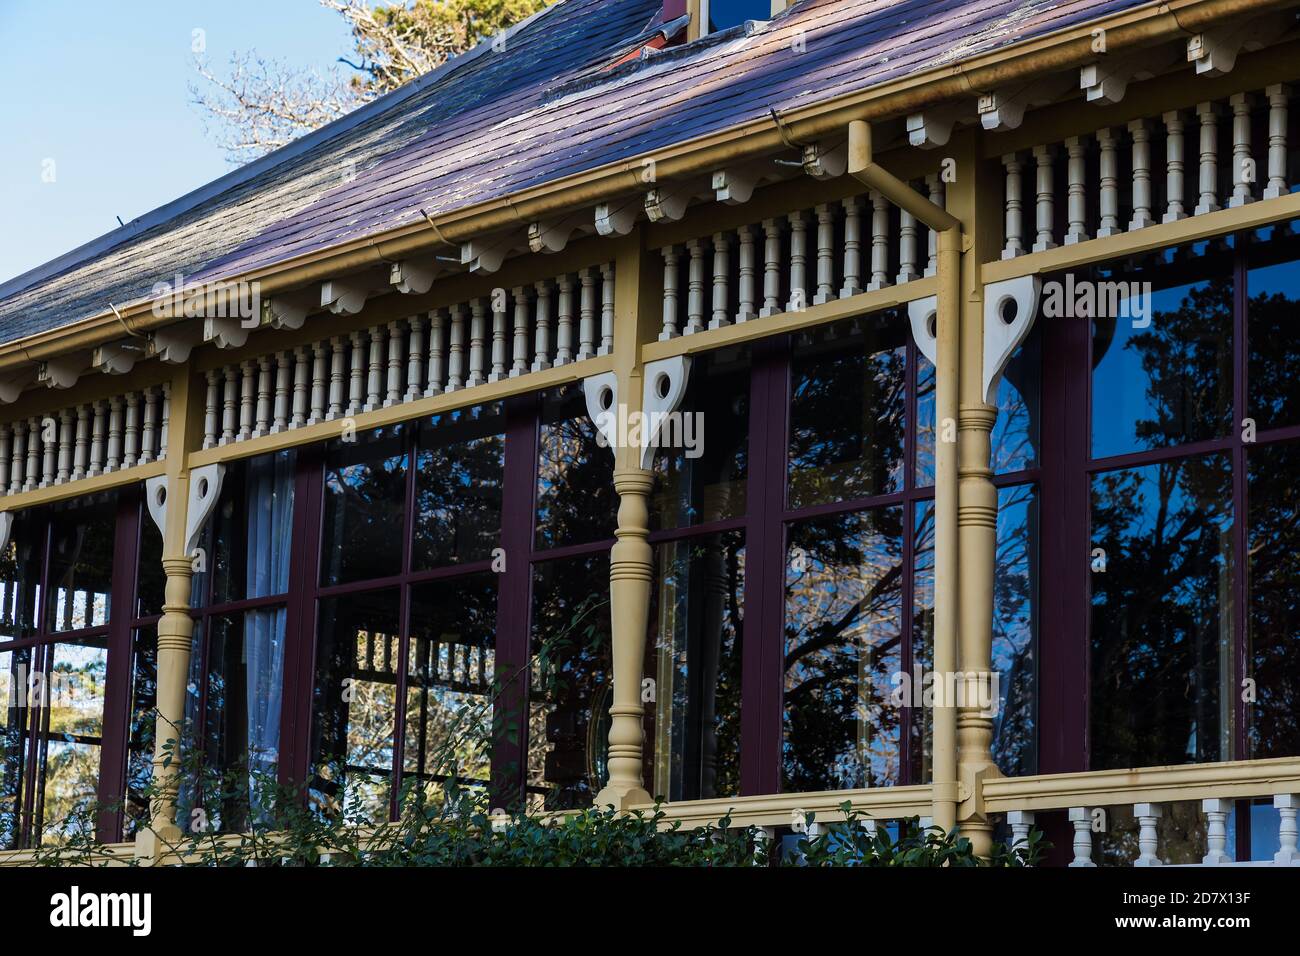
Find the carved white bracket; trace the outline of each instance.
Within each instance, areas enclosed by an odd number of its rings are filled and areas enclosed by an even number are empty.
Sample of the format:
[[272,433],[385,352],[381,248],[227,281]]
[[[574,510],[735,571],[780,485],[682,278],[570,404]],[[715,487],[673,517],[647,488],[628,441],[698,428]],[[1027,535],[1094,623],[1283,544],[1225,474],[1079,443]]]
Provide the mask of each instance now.
[[588,414],[603,440],[602,444],[612,450],[618,446],[618,383],[616,373],[611,371],[583,379],[584,395]]
[[471,272],[494,273],[499,270],[509,250],[509,242],[499,235],[491,240],[475,239],[461,245],[461,261]]
[[0,554],[3,554],[7,549],[12,531],[14,519],[14,514],[8,511],[0,512]]
[[847,139],[837,144],[822,142],[805,145],[802,150],[802,165],[805,173],[817,179],[831,179],[844,175],[847,168],[848,150]]
[[906,120],[906,125],[909,142],[912,146],[920,148],[932,148],[945,145],[949,141],[954,126],[961,116],[961,110],[953,106],[947,106],[909,115]]
[[1132,58],[1091,63],[1081,67],[1079,86],[1084,91],[1086,102],[1102,105],[1118,103],[1124,98],[1129,81],[1148,79],[1154,75],[1149,68],[1149,55],[1143,60]]
[[978,97],[977,109],[983,129],[991,131],[1016,129],[1021,125],[1027,104],[1027,100],[1020,96],[1010,94],[1004,91],[995,91]]
[[134,345],[119,345],[111,344],[95,348],[92,352],[91,365],[108,374],[125,374],[131,371],[138,359],[142,357],[142,349]]
[[374,290],[370,287],[370,283],[359,277],[327,280],[321,284],[319,304],[320,308],[327,309],[334,314],[352,315],[360,312],[369,296]]
[[168,476],[164,474],[145,479],[145,501],[150,515],[165,541],[166,535],[166,527],[168,484]]
[[756,166],[718,170],[714,172],[711,179],[711,185],[715,193],[716,201],[728,204],[739,204],[749,201],[755,188],[762,178],[763,170]]
[[51,359],[41,362],[38,367],[37,380],[51,388],[64,389],[72,387],[81,375],[88,367],[88,362],[82,354]]
[[168,326],[159,329],[150,334],[146,350],[148,355],[168,364],[182,364],[187,361],[193,348],[203,340],[204,328],[202,322],[186,322]]
[[409,260],[392,263],[390,271],[390,283],[396,291],[405,294],[423,294],[429,291],[441,269],[438,265],[422,265]]
[[217,503],[225,473],[225,464],[215,463],[191,469],[189,476],[189,489],[186,528],[185,554],[190,555],[195,553],[203,526]]
[[918,350],[937,368],[937,338],[936,334],[937,308],[937,296],[931,296],[908,302],[908,312],[913,338]]
[[528,231],[528,240],[530,251],[537,253],[553,253],[561,251],[566,247],[570,239],[584,224],[586,220],[578,214],[530,223]]
[[999,380],[1008,360],[1030,331],[1036,316],[1042,280],[1036,276],[1023,276],[987,285],[985,289],[984,312],[983,372],[982,383],[985,402],[994,404]]
[[651,222],[672,221],[679,221],[684,215],[692,194],[688,191],[669,192],[666,187],[655,187],[646,193],[644,203],[646,213]]
[[220,349],[241,348],[246,342],[251,330],[237,317],[211,317],[203,319],[203,341],[213,342]]
[[1243,49],[1251,51],[1262,48],[1268,31],[1275,31],[1274,35],[1284,32],[1286,24],[1279,18],[1269,17],[1263,19],[1196,34],[1187,40],[1187,61],[1194,63],[1196,75],[1212,77],[1224,75],[1233,69],[1238,55]]
[[620,236],[629,234],[634,227],[640,211],[640,205],[633,197],[617,201],[598,204],[595,208],[595,223],[598,234],[602,236]]
[[276,330],[295,330],[302,327],[307,316],[316,304],[316,297],[309,291],[272,296],[262,301],[261,323]]
[[24,389],[36,378],[37,366],[29,366],[29,367],[8,378],[0,379],[0,403],[8,404],[16,401]]
[[648,363],[644,367],[642,406],[641,452],[640,463],[642,468],[650,468],[659,445],[659,437],[667,415],[677,410],[685,396],[688,383],[691,361],[689,356],[676,356]]

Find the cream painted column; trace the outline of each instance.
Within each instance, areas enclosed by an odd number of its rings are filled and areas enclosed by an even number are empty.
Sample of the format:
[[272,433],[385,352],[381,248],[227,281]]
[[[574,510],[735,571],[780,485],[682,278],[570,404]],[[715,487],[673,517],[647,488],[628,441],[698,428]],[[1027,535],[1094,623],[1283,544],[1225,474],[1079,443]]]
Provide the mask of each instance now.
[[150,825],[136,837],[136,857],[154,862],[182,837],[176,819],[179,748],[194,626],[189,610],[194,557],[186,552],[187,505],[189,498],[188,452],[201,440],[201,416],[193,413],[194,395],[191,386],[191,369],[189,363],[180,367],[171,387],[171,412],[166,466],[167,512],[162,561],[166,576],[163,613],[157,627],[157,674],[155,742],[153,769],[156,793],[150,808]]
[[997,408],[984,402],[984,289],[980,276],[980,263],[999,259],[1001,210],[997,208],[997,166],[980,159],[973,135],[959,144],[958,179],[948,190],[948,209],[962,220],[969,243],[963,251],[957,439],[958,494],[957,523],[958,551],[957,599],[958,603],[957,672],[950,678],[957,695],[956,745],[959,798],[957,825],[961,834],[970,839],[977,854],[988,855],[992,844],[992,829],[982,796],[982,778],[999,775],[991,754],[993,716],[980,705],[988,700],[991,687],[992,625],[998,503],[991,467],[991,432],[997,416]]
[[[645,709],[641,693],[653,572],[653,551],[648,541],[649,499],[654,483],[654,472],[641,466],[641,448],[615,444],[614,484],[619,500],[616,542],[611,551],[610,582],[613,694],[609,740],[609,780],[596,796],[595,805],[622,809],[652,801],[643,780],[644,735],[643,724]],[[659,292],[662,275],[662,258],[656,273],[654,257],[643,248],[643,230],[639,227],[618,243],[615,264],[614,369],[616,400],[625,416],[641,410],[644,375],[640,354],[640,343],[655,341],[664,310]]]

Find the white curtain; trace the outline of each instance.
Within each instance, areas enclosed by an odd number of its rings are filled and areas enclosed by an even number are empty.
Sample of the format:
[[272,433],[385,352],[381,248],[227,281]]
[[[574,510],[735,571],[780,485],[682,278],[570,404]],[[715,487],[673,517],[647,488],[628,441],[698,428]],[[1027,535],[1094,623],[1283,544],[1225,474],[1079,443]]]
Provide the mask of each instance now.
[[[251,460],[247,474],[248,515],[246,592],[249,599],[284,593],[288,588],[293,513],[294,461],[292,453],[281,453]],[[244,620],[244,646],[248,723],[248,753],[250,770],[274,774],[278,760],[283,679],[286,608],[246,612]]]

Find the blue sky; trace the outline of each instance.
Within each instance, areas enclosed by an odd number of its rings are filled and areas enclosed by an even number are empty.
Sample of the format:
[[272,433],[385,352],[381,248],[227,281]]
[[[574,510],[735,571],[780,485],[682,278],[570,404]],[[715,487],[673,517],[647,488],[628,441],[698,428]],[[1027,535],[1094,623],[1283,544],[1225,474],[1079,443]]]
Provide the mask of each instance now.
[[[0,0],[0,168],[0,283],[115,228],[119,215],[124,223],[233,169],[206,131],[200,109],[191,103],[189,84],[196,81],[191,47],[195,29],[203,31],[209,63],[222,73],[232,52],[254,49],[262,56],[323,70],[351,49],[346,24],[338,15],[306,0]],[[42,179],[53,160],[53,183]]]

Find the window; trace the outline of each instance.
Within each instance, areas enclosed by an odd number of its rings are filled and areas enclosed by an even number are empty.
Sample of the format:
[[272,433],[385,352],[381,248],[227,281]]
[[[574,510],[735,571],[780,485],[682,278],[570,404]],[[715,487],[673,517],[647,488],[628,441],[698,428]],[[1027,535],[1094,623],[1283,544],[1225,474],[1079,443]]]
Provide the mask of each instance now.
[[750,20],[763,21],[769,19],[773,10],[773,0],[699,0],[701,11],[702,34],[709,34],[729,29]]
[[141,543],[142,500],[136,487],[23,511],[16,515],[9,545],[0,558],[0,760],[0,849],[13,849],[56,840],[74,828],[93,826],[99,839],[113,841],[132,833],[145,810],[142,790],[147,786],[153,751],[152,713],[156,676],[152,613],[142,585],[140,601],[135,600],[137,560],[161,562],[160,539],[147,534]]

